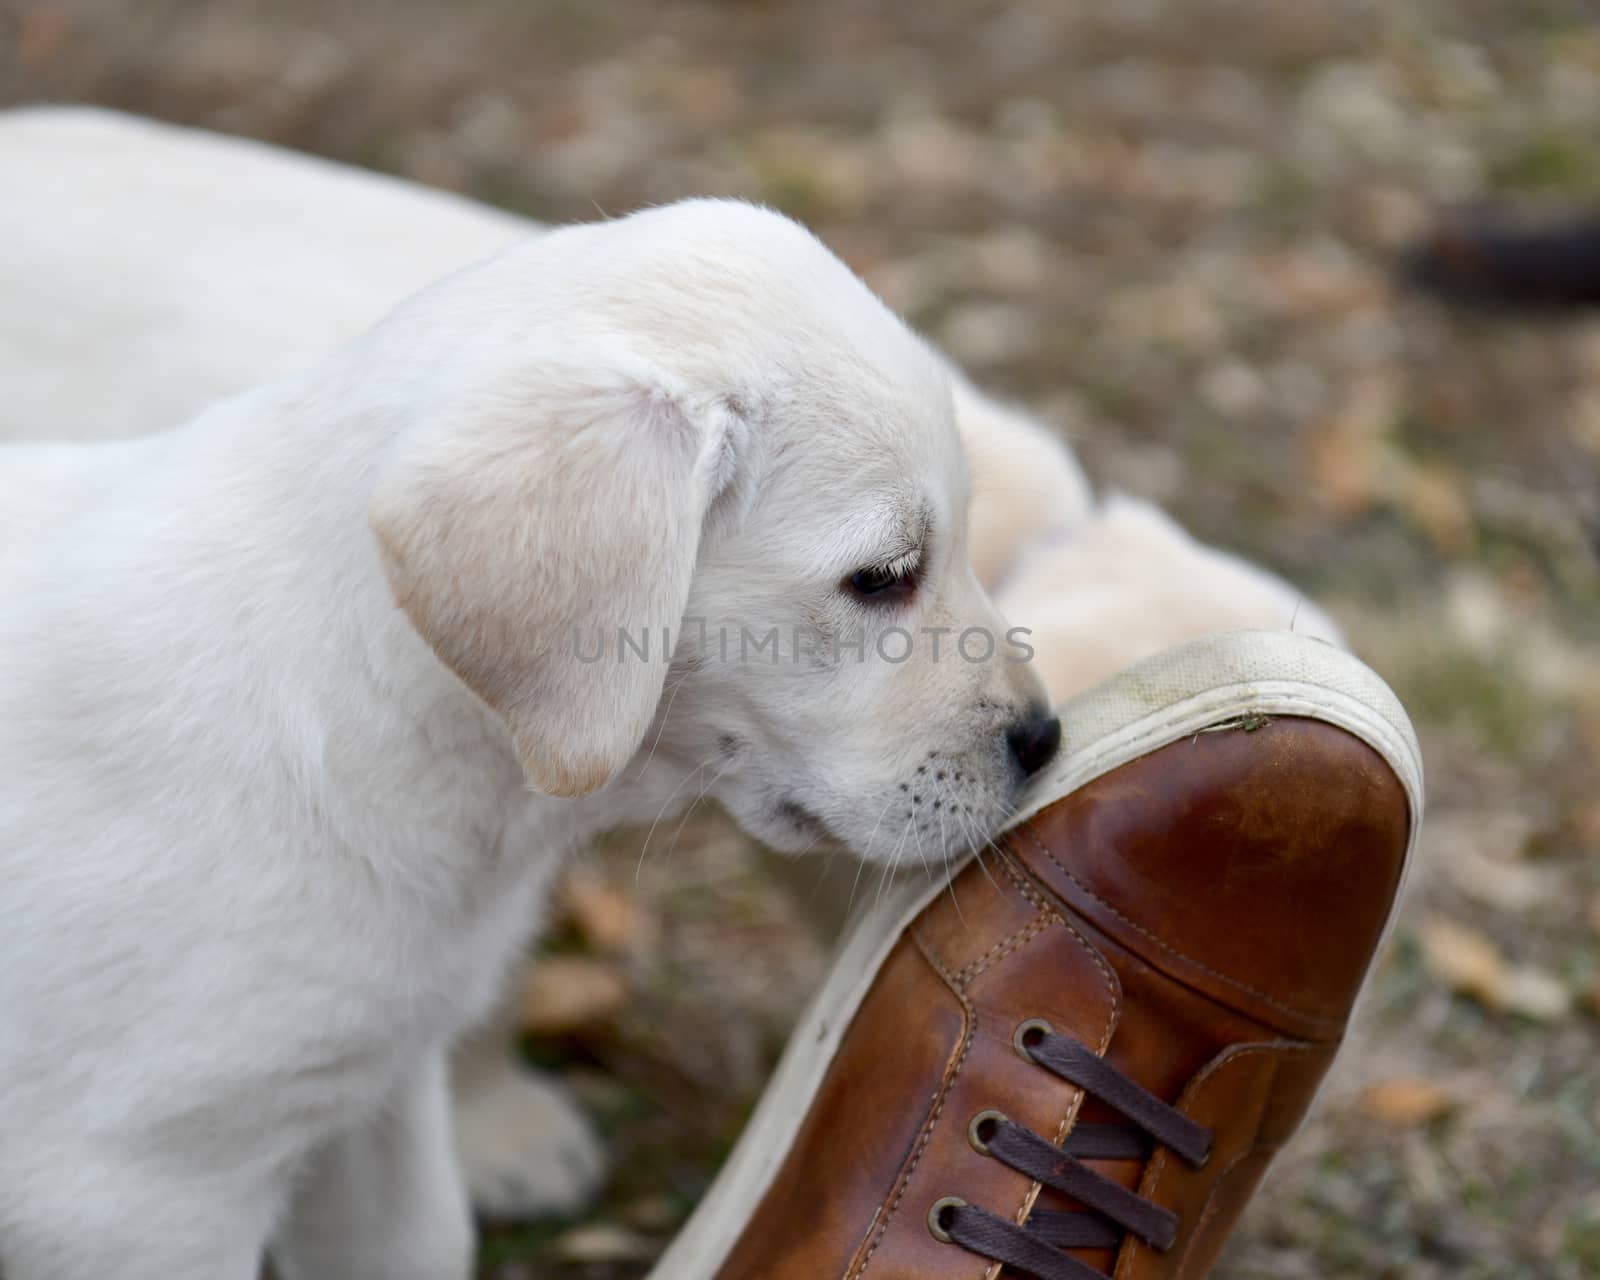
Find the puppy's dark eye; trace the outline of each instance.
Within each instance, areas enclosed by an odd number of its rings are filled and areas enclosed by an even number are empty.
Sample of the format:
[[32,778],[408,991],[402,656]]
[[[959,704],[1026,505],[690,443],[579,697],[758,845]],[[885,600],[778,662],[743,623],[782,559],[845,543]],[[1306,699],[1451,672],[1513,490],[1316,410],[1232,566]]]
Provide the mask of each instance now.
[[858,569],[848,579],[849,589],[858,596],[879,598],[884,600],[901,598],[913,589],[915,580],[914,572],[905,568],[877,566]]

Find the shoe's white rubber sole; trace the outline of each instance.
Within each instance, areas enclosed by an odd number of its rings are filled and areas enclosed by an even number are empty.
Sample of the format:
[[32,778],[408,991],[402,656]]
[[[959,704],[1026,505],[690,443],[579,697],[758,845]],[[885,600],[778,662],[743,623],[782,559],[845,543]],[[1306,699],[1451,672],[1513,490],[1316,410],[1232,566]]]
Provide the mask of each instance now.
[[[1061,706],[1063,737],[1058,758],[1029,788],[1012,822],[1020,822],[1061,797],[1121,765],[1188,736],[1256,716],[1291,715],[1324,720],[1359,737],[1385,758],[1403,785],[1412,807],[1411,841],[1413,850],[1424,810],[1421,754],[1410,722],[1388,685],[1356,658],[1332,645],[1289,633],[1240,631],[1200,639],[1154,655]],[[711,1280],[776,1174],[856,1010],[906,925],[946,886],[947,880],[903,879],[856,912],[827,978],[798,1026],[746,1130],[701,1204],[651,1273],[650,1280]]]

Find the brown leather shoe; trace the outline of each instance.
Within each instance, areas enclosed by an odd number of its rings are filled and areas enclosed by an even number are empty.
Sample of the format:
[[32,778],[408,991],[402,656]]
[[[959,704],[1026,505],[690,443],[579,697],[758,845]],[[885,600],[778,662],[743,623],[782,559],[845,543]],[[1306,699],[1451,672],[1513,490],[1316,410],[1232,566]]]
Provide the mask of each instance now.
[[1186,645],[1143,663],[1063,707],[1063,752],[999,846],[937,885],[905,884],[863,914],[719,1182],[653,1274],[654,1280],[985,1280],[1001,1273],[1055,1280],[1204,1277],[1274,1154],[1296,1129],[1335,1053],[1353,1003],[1390,915],[1421,813],[1421,768],[1412,728],[1391,692],[1356,659],[1319,642],[1282,634],[1236,633]]

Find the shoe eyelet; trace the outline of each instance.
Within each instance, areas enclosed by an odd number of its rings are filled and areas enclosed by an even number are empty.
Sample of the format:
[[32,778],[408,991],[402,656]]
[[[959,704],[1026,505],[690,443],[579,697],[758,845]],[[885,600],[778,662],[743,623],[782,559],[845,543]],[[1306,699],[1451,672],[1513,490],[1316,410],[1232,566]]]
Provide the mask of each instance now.
[[976,1113],[970,1120],[967,1133],[970,1145],[981,1155],[990,1155],[988,1141],[992,1139],[999,1124],[1008,1122],[1010,1118],[998,1110],[988,1109]]
[[930,1207],[927,1217],[927,1224],[930,1234],[939,1242],[948,1244],[955,1243],[948,1230],[954,1210],[968,1206],[967,1202],[960,1197],[948,1196],[936,1200]]
[[1047,1020],[1034,1018],[1027,1020],[1019,1024],[1014,1032],[1013,1043],[1016,1052],[1026,1061],[1033,1063],[1035,1059],[1031,1051],[1031,1047],[1037,1045],[1044,1036],[1055,1034],[1053,1026]]

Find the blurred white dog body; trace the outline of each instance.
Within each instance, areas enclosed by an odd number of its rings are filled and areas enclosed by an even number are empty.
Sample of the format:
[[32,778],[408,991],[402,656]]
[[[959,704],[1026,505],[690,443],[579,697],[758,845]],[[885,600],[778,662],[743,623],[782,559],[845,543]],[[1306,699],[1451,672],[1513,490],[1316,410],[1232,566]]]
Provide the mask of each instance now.
[[[672,715],[663,719],[666,660],[580,660],[576,637],[677,627],[684,616],[841,633],[893,624],[1006,630],[964,561],[967,475],[942,363],[806,232],[774,214],[724,202],[694,202],[528,240],[410,299],[375,329],[301,373],[223,402],[176,430],[107,444],[11,444],[0,457],[0,1039],[0,1255],[8,1279],[252,1280],[268,1234],[283,1276],[445,1280],[468,1273],[471,1227],[450,1148],[444,1053],[486,1009],[532,922],[558,853],[605,827],[653,817],[712,765],[711,794],[770,845],[799,849],[828,833],[865,856],[889,860],[915,828],[919,847],[951,853],[929,814],[873,821],[934,750],[963,766],[975,824],[997,826],[1021,783],[1013,731],[1043,694],[1024,664],[858,663],[759,681],[680,645]],[[50,341],[72,341],[68,310],[29,292],[14,259],[4,271],[6,340],[32,338],[33,411],[76,380],[109,379],[122,355],[49,384]],[[146,301],[103,313],[103,324],[159,318]],[[217,369],[237,371],[248,341],[218,343]],[[182,380],[171,363],[145,367],[139,386]],[[113,226],[139,222],[112,181]],[[98,388],[80,388],[72,413],[90,415]],[[37,233],[12,207],[8,234]]]
[[[128,439],[166,427],[212,400],[306,367],[427,283],[534,230],[530,223],[434,191],[252,143],[185,131],[90,109],[0,113],[0,169],[29,176],[26,186],[0,197],[0,439]],[[953,377],[956,414],[974,474],[967,552],[980,579],[1035,633],[1036,664],[1056,699],[1154,649],[1230,625],[1333,631],[1324,618],[1274,577],[1195,543],[1162,514],[1130,498],[1097,506],[1066,447],[1024,415],[996,404]],[[216,650],[241,644],[260,654],[270,672],[282,656],[261,620],[319,595],[348,600],[347,635],[391,628],[413,660],[412,731],[428,734],[427,763],[375,799],[351,829],[391,822],[401,807],[424,797],[465,819],[482,805],[516,815],[497,832],[501,847],[556,849],[596,823],[567,803],[553,819],[541,805],[521,811],[521,781],[496,720],[431,714],[451,704],[455,684],[383,599],[349,589],[351,563],[331,530],[284,527],[298,510],[298,488],[322,483],[320,469],[264,451],[260,456],[284,501],[262,501],[261,518],[301,548],[294,564],[254,561],[249,582],[216,580],[222,626],[197,614],[187,643]],[[502,1040],[480,1056],[464,1101],[465,1154],[479,1207],[509,1215],[573,1207],[594,1181],[598,1154],[581,1126],[549,1090],[509,1070]],[[343,806],[362,740],[348,691],[372,679],[358,664],[331,680],[314,710],[312,690],[284,672],[286,732],[299,735],[299,804]],[[115,510],[142,489],[141,459],[173,444],[127,444],[86,470],[67,450],[27,450],[29,481],[8,484],[3,519],[23,522],[21,505]],[[478,882],[497,885],[487,967],[474,960],[426,989],[391,989],[383,998],[418,1007],[430,1000],[453,1005],[430,1038],[446,1035],[487,1000],[485,970],[501,965],[513,938],[533,929],[538,879]],[[126,686],[74,675],[76,713],[136,733],[142,718],[195,692],[162,678],[168,646],[147,635]],[[215,784],[232,775],[251,788],[273,777],[266,761],[202,750],[196,766],[177,732],[151,760],[167,759],[162,795],[177,796],[195,826],[229,789]],[[128,1000],[126,965],[90,950],[82,967],[105,966],[99,980],[121,992],[118,1008],[65,1009],[79,1035],[102,1038],[109,1027],[132,1031],[143,1003]],[[177,936],[188,891],[180,875],[170,885],[173,913],[164,909],[137,916],[148,937]],[[426,1074],[412,1086],[428,1102],[418,1141],[445,1142],[436,1082]],[[445,882],[437,847],[418,832],[413,889]],[[145,502],[145,537],[171,537],[164,521],[194,496],[173,494],[169,502]],[[652,819],[676,776],[662,763],[659,782],[641,783],[634,794]],[[35,555],[10,534],[0,566],[9,599],[19,558]],[[353,920],[354,901],[336,895],[307,905],[333,922]],[[185,1028],[141,1022],[138,1033],[150,1045],[184,1043]],[[314,727],[322,702],[348,711],[353,723],[341,735]],[[238,541],[241,511],[220,506],[213,516],[213,536]],[[40,1041],[35,1069],[60,1074],[70,1051]],[[332,957],[300,954],[288,931],[268,943],[294,952],[287,974]],[[210,904],[223,927],[246,905],[245,890]],[[158,802],[128,779],[128,813]],[[189,1068],[198,1080],[221,1065],[189,1049]],[[4,1256],[6,1184],[0,1175],[0,1256]],[[113,560],[85,566],[102,576],[126,576]],[[78,640],[65,636],[57,661],[69,664]],[[218,680],[210,696],[226,704],[228,683]],[[130,929],[106,935],[137,949]],[[352,1005],[340,1018],[375,1017]],[[461,945],[453,936],[433,941],[450,951]],[[245,1090],[248,1116],[260,1090]],[[161,589],[160,573],[137,590]]]
[[1161,510],[1140,499],[1115,494],[1101,503],[1094,515],[1067,534],[1023,546],[1004,575],[990,589],[1010,620],[1031,630],[1032,663],[1057,703],[1111,676],[1136,661],[1191,638],[1241,628],[1292,630],[1342,646],[1342,632],[1325,612],[1279,578],[1231,554],[1197,542]]
[[124,438],[165,429],[221,398],[303,368],[363,332],[406,296],[527,236],[536,229],[524,220],[408,183],[244,140],[168,126],[103,110],[69,107],[0,111],[0,154],[9,173],[27,177],[0,193],[0,382],[8,391],[0,438]]

